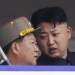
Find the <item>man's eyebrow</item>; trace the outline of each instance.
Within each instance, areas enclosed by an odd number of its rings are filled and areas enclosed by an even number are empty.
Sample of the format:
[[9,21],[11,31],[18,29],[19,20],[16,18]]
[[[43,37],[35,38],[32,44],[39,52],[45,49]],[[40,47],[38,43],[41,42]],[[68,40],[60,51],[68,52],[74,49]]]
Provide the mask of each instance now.
[[53,32],[57,31],[57,29],[56,29],[52,30],[50,31]]
[[[58,30],[56,29],[54,29],[49,32],[52,33]],[[38,34],[46,34],[46,32],[44,31],[42,31]]]
[[46,34],[46,32],[42,31],[41,30],[40,34]]
[[35,38],[31,38],[31,40],[35,41],[36,39]]

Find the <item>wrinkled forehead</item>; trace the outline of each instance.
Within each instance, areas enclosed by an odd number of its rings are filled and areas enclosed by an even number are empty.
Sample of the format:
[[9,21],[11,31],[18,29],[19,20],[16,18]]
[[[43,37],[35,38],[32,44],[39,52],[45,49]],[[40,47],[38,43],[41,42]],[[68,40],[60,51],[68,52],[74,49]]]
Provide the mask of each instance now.
[[36,39],[33,33],[30,33],[24,36],[24,40],[31,41],[29,40],[34,40],[35,42]]

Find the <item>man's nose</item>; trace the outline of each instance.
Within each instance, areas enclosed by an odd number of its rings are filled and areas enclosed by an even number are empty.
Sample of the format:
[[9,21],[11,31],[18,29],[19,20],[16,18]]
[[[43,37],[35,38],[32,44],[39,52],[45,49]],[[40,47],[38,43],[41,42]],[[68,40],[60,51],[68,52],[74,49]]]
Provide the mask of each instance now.
[[35,51],[38,52],[39,50],[39,48],[36,44],[35,46]]
[[47,43],[49,47],[50,46],[54,45],[54,39],[51,35],[50,37],[49,35]]

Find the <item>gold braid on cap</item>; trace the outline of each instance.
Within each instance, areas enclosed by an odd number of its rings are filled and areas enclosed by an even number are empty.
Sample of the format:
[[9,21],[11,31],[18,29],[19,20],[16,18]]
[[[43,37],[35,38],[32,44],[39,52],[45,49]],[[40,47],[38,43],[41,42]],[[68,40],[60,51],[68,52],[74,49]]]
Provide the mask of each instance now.
[[31,32],[34,31],[34,28],[28,28],[20,32],[20,36],[22,36],[26,35],[26,34]]

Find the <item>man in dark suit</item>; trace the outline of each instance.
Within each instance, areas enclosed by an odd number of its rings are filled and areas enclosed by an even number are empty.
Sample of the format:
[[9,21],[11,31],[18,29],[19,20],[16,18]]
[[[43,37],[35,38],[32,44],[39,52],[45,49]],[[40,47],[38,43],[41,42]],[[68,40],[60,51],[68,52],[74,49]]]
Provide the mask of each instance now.
[[[11,66],[12,65],[36,65],[36,61],[38,56],[38,50],[39,50],[37,46],[36,38],[33,36],[36,35],[41,31],[41,28],[37,28],[35,31],[31,24],[26,17],[19,17],[9,22],[1,27],[0,28],[0,45],[2,48],[8,59],[10,59]],[[3,61],[7,61],[7,62],[2,63],[4,65],[9,64],[7,63],[8,62],[5,58],[4,58],[5,60]]]
[[67,19],[66,14],[62,8],[57,6],[58,7],[48,7],[40,9],[32,14],[31,22],[34,28],[41,27],[42,29],[41,33],[36,36],[36,37],[38,44],[38,45],[40,49],[42,54],[41,55],[38,59],[37,64],[38,65],[75,65],[75,54],[74,52],[70,52],[67,47],[68,47],[68,41],[71,37],[72,32],[72,28],[67,25]]

